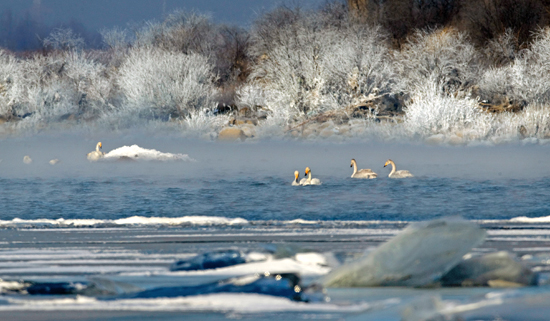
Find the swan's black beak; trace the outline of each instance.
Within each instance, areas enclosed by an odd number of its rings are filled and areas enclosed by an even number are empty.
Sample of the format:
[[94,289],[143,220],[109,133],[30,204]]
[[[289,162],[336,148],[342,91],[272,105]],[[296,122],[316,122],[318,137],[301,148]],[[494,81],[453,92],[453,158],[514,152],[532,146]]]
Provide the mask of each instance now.
[[352,163],[350,166],[351,167],[353,167]]
[[387,165],[386,164],[382,167],[386,167]]

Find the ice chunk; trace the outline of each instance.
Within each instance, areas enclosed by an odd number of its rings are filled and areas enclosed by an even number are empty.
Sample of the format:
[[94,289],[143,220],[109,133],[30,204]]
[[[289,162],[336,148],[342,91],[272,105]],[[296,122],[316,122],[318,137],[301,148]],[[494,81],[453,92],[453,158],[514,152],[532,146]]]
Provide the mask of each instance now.
[[223,250],[221,251],[209,252],[184,260],[177,261],[171,265],[170,270],[173,271],[184,271],[203,270],[221,268],[245,263],[247,262],[245,254],[243,252],[236,250]]
[[337,268],[321,279],[322,284],[329,287],[357,287],[380,286],[425,286],[437,281],[445,273],[457,264],[467,252],[484,240],[486,232],[473,223],[456,218],[444,218],[431,221],[414,223],[410,225],[399,234],[370,253],[355,261]]
[[490,253],[480,257],[475,257],[461,262],[442,277],[441,282],[443,286],[496,286],[500,287],[504,286],[508,287],[513,286],[536,285],[537,281],[537,275],[505,251]]
[[37,282],[32,284],[26,288],[26,292],[31,295],[58,295],[79,294],[88,287],[88,284],[83,282],[48,282],[40,283],[42,282]]
[[147,290],[126,296],[132,298],[167,298],[218,293],[255,293],[274,296],[283,297],[296,301],[324,301],[325,297],[321,288],[315,287],[304,291],[300,283],[300,279],[298,275],[290,273],[284,274],[260,275],[250,275],[197,286],[164,287]]
[[23,291],[31,285],[31,284],[27,282],[11,281],[5,281],[2,279],[0,279],[0,294],[12,292],[19,292]]

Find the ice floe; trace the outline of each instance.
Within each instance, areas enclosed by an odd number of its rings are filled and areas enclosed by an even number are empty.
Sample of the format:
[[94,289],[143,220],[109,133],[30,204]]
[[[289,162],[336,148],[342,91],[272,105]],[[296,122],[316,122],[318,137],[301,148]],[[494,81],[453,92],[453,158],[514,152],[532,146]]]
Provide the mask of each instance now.
[[300,282],[300,277],[296,274],[292,273],[270,274],[263,274],[265,275],[256,274],[238,277],[195,286],[185,286],[163,287],[145,290],[128,296],[132,298],[138,298],[179,297],[219,293],[254,293],[287,298],[294,301],[315,302],[325,301],[325,295],[321,288],[304,289]]
[[537,275],[509,253],[505,251],[500,251],[484,255],[480,257],[474,257],[463,261],[446,273],[441,279],[442,286],[478,286],[507,287],[537,285]]
[[152,149],[146,149],[136,145],[131,146],[124,146],[113,150],[104,155],[103,160],[107,161],[111,160],[125,160],[148,161],[195,161],[186,154],[179,154],[165,153]]
[[222,267],[213,269],[201,270],[192,270],[186,271],[182,270],[170,272],[170,275],[188,276],[201,275],[240,276],[244,275],[257,274],[298,273],[302,276],[317,277],[327,274],[330,270],[330,267],[324,265],[320,265],[315,262],[301,262],[289,257],[290,258],[276,259],[270,259]]
[[229,250],[224,250],[204,253],[184,260],[180,260],[175,262],[171,265],[170,270],[175,271],[185,271],[202,270],[213,269],[247,263],[247,257],[242,251],[231,249]]
[[452,268],[475,246],[479,244],[484,240],[486,233],[474,223],[455,218],[446,218],[425,222],[413,223],[396,236],[372,252],[353,262],[345,264],[326,275],[321,281],[325,286],[334,287],[400,286],[425,286],[438,281],[441,276]]

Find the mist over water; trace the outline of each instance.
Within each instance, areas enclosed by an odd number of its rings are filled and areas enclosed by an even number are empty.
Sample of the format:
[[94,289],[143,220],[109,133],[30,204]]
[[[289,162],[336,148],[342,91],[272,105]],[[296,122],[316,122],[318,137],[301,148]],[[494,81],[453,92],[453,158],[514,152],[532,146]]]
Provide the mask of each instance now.
[[[329,221],[394,220],[413,221],[458,214],[471,219],[508,219],[519,216],[533,217],[550,215],[550,207],[545,200],[550,196],[550,166],[546,161],[549,146],[512,144],[487,147],[448,147],[379,142],[313,143],[277,140],[236,143],[207,142],[168,136],[156,137],[135,133],[118,137],[108,134],[91,137],[80,135],[47,135],[7,139],[0,142],[0,182],[3,192],[0,197],[3,204],[2,219],[90,219],[113,220],[134,216],[157,217],[209,216],[239,218],[254,221],[283,221],[296,219]],[[94,148],[97,141],[102,141],[105,152],[124,146],[136,144],[144,148],[189,155],[191,161],[88,162],[85,155]],[[320,186],[291,186],[295,169],[304,177],[305,166],[311,168],[313,175],[324,183]],[[351,180],[350,158],[355,158],[360,168],[370,168],[380,176],[374,180]],[[407,169],[416,176],[412,179],[398,180],[388,179],[390,168],[382,166],[389,157],[395,161],[398,169]],[[23,164],[25,154],[33,159],[32,164]],[[48,161],[55,158],[61,162],[51,166]]]
[[[203,311],[205,318],[227,317],[241,313],[258,320],[276,319],[281,313],[294,317],[326,317],[328,312],[337,319],[359,314],[367,319],[379,320],[379,313],[390,315],[387,320],[399,320],[402,311],[425,295],[454,304],[484,304],[485,294],[509,295],[509,289],[464,288],[456,289],[420,289],[398,288],[328,289],[329,302],[300,304],[288,299],[260,293],[228,293],[193,295],[194,290],[225,288],[234,277],[255,278],[268,272],[297,274],[305,287],[323,276],[341,261],[350,260],[390,239],[411,222],[456,216],[475,221],[487,230],[488,241],[470,251],[476,256],[502,248],[535,271],[546,271],[550,212],[550,166],[547,160],[549,145],[513,143],[490,146],[433,146],[420,143],[353,140],[341,142],[264,139],[230,143],[187,138],[173,133],[140,131],[110,132],[56,131],[39,135],[11,137],[0,140],[0,291],[4,300],[0,307],[0,317],[25,320],[46,310],[53,319],[72,319],[86,310],[85,319],[101,318],[146,320],[163,315],[168,319],[197,318],[196,311]],[[170,271],[173,263],[199,255],[229,250],[267,260],[202,271]],[[104,160],[90,163],[86,156],[100,140],[105,152],[132,145],[165,153],[189,155],[184,160],[159,161],[136,158],[132,161]],[[321,186],[291,186],[295,169],[303,178],[306,166],[323,182]],[[527,300],[540,292],[546,295],[548,273],[541,272],[540,286],[523,288],[512,297]],[[371,168],[379,177],[371,180],[351,179],[350,158],[356,158],[359,168]],[[390,168],[382,166],[388,158],[394,159],[398,169],[407,169],[416,176],[408,179],[388,179]],[[284,257],[266,253],[266,249],[283,249]],[[44,294],[29,294],[25,287],[45,290]],[[32,164],[23,163],[24,155],[32,157]],[[536,315],[547,315],[541,305]],[[50,159],[59,159],[60,163],[49,165]],[[520,309],[526,304],[511,301]],[[539,218],[539,222],[519,217]],[[276,291],[264,286],[262,291]],[[234,280],[235,288],[243,286]]]
[[[287,178],[291,181],[294,170],[299,170],[302,176],[306,166],[311,167],[315,176],[328,179],[349,177],[352,171],[349,167],[351,158],[356,158],[359,168],[370,168],[383,178],[389,174],[390,168],[383,168],[385,161],[390,158],[395,161],[398,169],[407,169],[417,176],[471,179],[475,180],[496,179],[527,179],[550,177],[550,166],[546,161],[550,146],[546,145],[516,143],[493,146],[431,146],[426,144],[352,140],[340,143],[317,141],[292,141],[277,139],[237,143],[212,142],[167,135],[155,135],[136,133],[118,135],[111,133],[84,135],[76,133],[48,134],[0,140],[0,166],[4,177],[88,176],[93,177],[139,175],[155,177],[164,175],[183,178],[237,177],[258,179],[262,177],[273,177]],[[163,152],[187,154],[193,161],[185,162],[169,161],[163,162],[147,161],[132,163],[89,163],[85,155],[94,149],[98,141],[103,142],[103,151],[108,152],[117,148],[136,144],[142,148],[153,149]],[[23,164],[24,155],[29,155],[33,160],[32,165]],[[62,162],[55,166],[48,164],[50,159],[58,159]]]

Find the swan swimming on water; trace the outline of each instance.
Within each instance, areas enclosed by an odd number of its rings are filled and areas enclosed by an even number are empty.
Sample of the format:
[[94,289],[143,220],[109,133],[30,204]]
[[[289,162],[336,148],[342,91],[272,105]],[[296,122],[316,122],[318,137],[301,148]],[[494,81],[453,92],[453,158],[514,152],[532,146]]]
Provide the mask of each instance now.
[[402,178],[415,177],[407,170],[402,170],[396,171],[396,167],[394,162],[390,159],[388,159],[385,164],[384,167],[385,167],[389,164],[393,165],[392,166],[392,169],[389,175],[387,176],[390,178]]
[[24,155],[23,162],[26,164],[31,164],[32,162],[32,160],[30,156],[26,155],[25,157]]
[[[292,182],[292,186],[298,186],[302,185],[301,182],[297,181],[299,180],[299,171],[295,171],[294,174],[295,178]],[[305,180],[304,178],[303,180]]]
[[320,180],[316,178],[312,178],[312,175],[311,171],[309,167],[306,167],[305,171],[305,175],[309,177],[304,181],[304,179],[299,183],[302,185],[321,185],[321,181]]
[[357,164],[355,159],[353,159],[352,158],[350,167],[353,167],[353,173],[351,176],[351,178],[373,179],[377,177],[377,174],[375,173],[370,169],[363,169],[357,170]]
[[87,154],[87,157],[89,161],[97,161],[105,155],[105,153],[99,150],[102,148],[102,144],[103,143],[99,142],[98,143],[96,146],[96,150],[91,152]]

